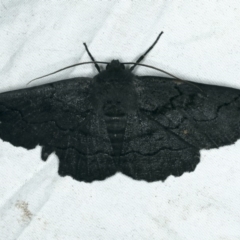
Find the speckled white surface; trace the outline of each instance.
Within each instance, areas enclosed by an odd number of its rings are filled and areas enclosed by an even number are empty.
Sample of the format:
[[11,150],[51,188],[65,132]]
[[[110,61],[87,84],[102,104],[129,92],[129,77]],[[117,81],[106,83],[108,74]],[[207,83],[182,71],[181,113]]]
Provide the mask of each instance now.
[[[186,173],[181,178],[170,177],[164,182],[147,183],[142,181],[135,181],[121,174],[116,175],[104,181],[97,181],[90,184],[76,181],[69,177],[62,178],[57,175],[58,159],[53,153],[46,163],[40,160],[40,147],[30,151],[14,147],[8,143],[0,141],[0,239],[8,240],[63,239],[116,239],[199,240],[240,239],[240,140],[234,145],[208,151],[201,151],[201,162],[193,173]],[[1,0],[0,5],[0,92],[26,87],[27,82],[34,78],[74,63],[88,60],[82,42],[86,41],[97,60],[108,61],[114,58],[124,61],[134,61],[154,40],[160,31],[165,30],[159,43],[143,62],[166,70],[184,79],[240,88],[240,1],[197,1],[193,0],[167,1],[103,1],[51,0],[47,1]],[[68,70],[45,79],[41,79],[30,86],[77,76],[92,76],[97,73],[92,65]],[[157,72],[138,67],[135,73],[141,75],[161,75]]]

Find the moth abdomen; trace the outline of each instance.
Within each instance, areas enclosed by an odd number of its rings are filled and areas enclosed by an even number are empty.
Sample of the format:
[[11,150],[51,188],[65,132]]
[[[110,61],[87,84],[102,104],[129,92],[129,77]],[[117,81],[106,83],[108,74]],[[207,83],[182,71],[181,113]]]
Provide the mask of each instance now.
[[110,117],[105,115],[105,120],[107,128],[108,136],[111,142],[112,147],[114,156],[120,156],[122,149],[123,141],[125,132],[126,124],[126,116],[112,116]]

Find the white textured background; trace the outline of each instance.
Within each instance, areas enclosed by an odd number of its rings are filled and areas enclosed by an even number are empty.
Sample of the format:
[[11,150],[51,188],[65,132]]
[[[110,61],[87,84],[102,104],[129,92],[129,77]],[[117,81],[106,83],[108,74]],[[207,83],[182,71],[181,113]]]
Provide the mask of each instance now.
[[[198,240],[240,239],[240,141],[233,145],[214,150],[201,152],[201,161],[194,172],[184,174],[181,178],[170,177],[164,182],[147,183],[133,180],[120,173],[104,181],[96,181],[90,184],[76,181],[69,177],[62,178],[57,175],[58,159],[53,153],[46,163],[40,160],[40,147],[30,151],[14,147],[8,143],[0,141],[0,239],[9,240],[16,239],[20,240],[85,239],[117,239]],[[30,80],[68,65],[89,59],[85,52],[82,42],[86,41],[95,58],[100,61],[109,61],[114,58],[124,61],[134,61],[155,39],[158,33],[163,29],[164,33],[159,43],[143,62],[166,70],[184,79],[240,88],[240,0],[203,1],[191,0],[169,1],[165,0],[147,1],[120,1],[38,0],[0,0],[0,92],[26,87]],[[45,79],[41,79],[30,86],[77,76],[94,76],[97,72],[93,66],[84,66],[71,69]],[[135,73],[141,75],[162,75],[156,71],[137,67]]]

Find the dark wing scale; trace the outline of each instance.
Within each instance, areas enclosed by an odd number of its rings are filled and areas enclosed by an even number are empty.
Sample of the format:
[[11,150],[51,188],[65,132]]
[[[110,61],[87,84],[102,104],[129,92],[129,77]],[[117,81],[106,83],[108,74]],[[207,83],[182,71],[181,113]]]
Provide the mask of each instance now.
[[116,168],[111,157],[106,157],[112,151],[106,130],[103,126],[104,120],[98,117],[93,110],[91,104],[89,90],[92,79],[86,78],[75,78],[41,86],[4,93],[0,93],[0,136],[3,140],[11,143],[15,146],[21,146],[28,149],[34,148],[38,145],[42,146],[42,159],[45,160],[54,150],[60,159],[59,172],[62,176],[69,175],[78,180],[91,181],[98,179],[103,179],[115,173]]
[[209,149],[231,144],[240,138],[240,91],[235,89],[200,84],[178,83],[169,78],[149,77],[136,77],[134,81],[139,97],[139,108],[136,116],[129,117],[126,129],[123,151],[123,156],[121,157],[120,166],[122,172],[136,179],[142,179],[148,181],[165,180],[169,175],[180,176],[185,172],[189,172],[194,170],[200,159],[199,151],[202,149]]
[[[181,96],[173,102],[175,107],[180,109],[185,120],[182,128],[189,126],[185,135],[194,145],[198,145],[200,149],[208,149],[233,144],[236,140],[240,138],[240,90],[230,88],[200,84],[196,84],[202,91],[197,91],[193,87],[186,84],[178,85]],[[177,103],[182,101],[183,96],[188,96],[183,98],[188,98],[182,106]],[[182,132],[181,127],[177,130],[180,135]],[[193,136],[195,136],[195,142]]]
[[79,78],[48,84],[38,87],[9,92],[0,94],[0,137],[16,146],[20,146],[31,149],[38,145],[42,146],[42,159],[45,160],[54,150],[60,159],[59,172],[61,176],[69,175],[78,180],[90,182],[94,180],[102,180],[119,170],[135,179],[142,179],[148,181],[164,180],[170,175],[179,176],[185,172],[194,170],[199,161],[199,150],[213,148],[233,143],[240,137],[240,91],[234,89],[198,84],[177,83],[170,79],[153,77],[135,77],[134,82],[138,96],[138,105],[135,112],[128,113],[121,155],[118,159],[112,157],[112,147],[108,135],[105,120],[91,106],[90,86],[92,79]]
[[[120,168],[123,173],[134,178],[140,180],[142,179],[150,182],[160,180],[165,180],[170,175],[179,176],[186,171],[193,171],[199,161],[199,150],[185,141],[170,130],[159,123],[144,112],[140,111],[138,113],[138,117],[133,116],[129,117],[127,127],[125,132],[125,136],[123,150],[123,155],[120,159]],[[189,164],[190,160],[192,164]]]

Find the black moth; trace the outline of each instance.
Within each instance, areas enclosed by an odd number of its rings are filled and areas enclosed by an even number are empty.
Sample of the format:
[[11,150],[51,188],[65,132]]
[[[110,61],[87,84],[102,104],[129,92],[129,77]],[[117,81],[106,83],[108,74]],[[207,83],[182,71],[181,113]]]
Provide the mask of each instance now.
[[[154,43],[138,61],[129,69],[125,69],[124,65],[115,59],[107,65],[106,69],[92,78],[82,77],[64,80],[44,85],[0,94],[0,138],[16,146],[21,146],[27,149],[33,149],[38,145],[42,146],[42,159],[46,160],[51,153],[55,152],[59,159],[59,175],[64,176],[68,175],[79,181],[90,182],[96,180],[103,180],[117,172],[121,172],[137,180],[144,180],[149,182],[166,179],[170,175],[179,176],[186,172],[192,172],[200,160],[199,150],[204,149],[210,149],[234,143],[240,136],[240,90],[223,87],[176,81],[170,78],[145,76],[137,76],[132,73],[133,69],[155,45],[158,39]],[[95,65],[100,72],[98,65],[95,61]],[[92,60],[94,60],[86,47]]]

